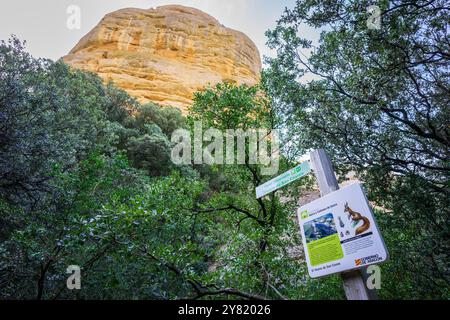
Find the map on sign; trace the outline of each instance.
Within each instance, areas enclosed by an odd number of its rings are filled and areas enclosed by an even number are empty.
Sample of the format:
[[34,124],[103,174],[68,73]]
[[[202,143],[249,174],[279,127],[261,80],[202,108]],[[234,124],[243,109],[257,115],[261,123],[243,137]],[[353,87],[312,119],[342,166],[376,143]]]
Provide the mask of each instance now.
[[383,262],[388,259],[388,253],[375,221],[362,187],[357,183],[336,191],[310,203],[298,209],[298,216],[309,273],[312,278],[320,277]]
[[296,180],[309,174],[311,170],[309,162],[303,162],[303,163],[290,170],[279,176],[271,180],[256,188],[256,198],[258,199],[286,185]]

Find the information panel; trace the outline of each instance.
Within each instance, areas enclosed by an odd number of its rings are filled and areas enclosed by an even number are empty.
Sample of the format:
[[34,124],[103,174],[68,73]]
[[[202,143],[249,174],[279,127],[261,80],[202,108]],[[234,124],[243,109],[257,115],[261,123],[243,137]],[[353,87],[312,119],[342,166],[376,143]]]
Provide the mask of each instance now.
[[298,216],[309,273],[312,278],[320,277],[383,262],[388,259],[388,253],[361,185],[356,183],[329,194],[298,209]]

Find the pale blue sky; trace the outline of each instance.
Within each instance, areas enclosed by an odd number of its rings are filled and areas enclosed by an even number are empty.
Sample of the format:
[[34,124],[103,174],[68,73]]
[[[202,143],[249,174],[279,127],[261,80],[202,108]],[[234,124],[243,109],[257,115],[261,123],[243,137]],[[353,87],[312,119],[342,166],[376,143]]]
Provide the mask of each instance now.
[[[16,34],[21,40],[27,40],[27,50],[37,57],[44,57],[56,60],[68,53],[82,37],[94,27],[101,19],[106,14],[122,8],[132,7],[139,8],[148,8],[171,4],[179,4],[197,8],[211,14],[226,26],[243,32],[249,36],[258,47],[262,55],[273,55],[265,45],[266,39],[264,35],[265,31],[275,26],[285,7],[293,7],[296,0],[144,0],[10,0],[2,0],[0,4],[0,39],[5,40],[12,34]],[[70,5],[78,5],[81,10],[81,30],[70,30],[65,26],[69,15],[65,12]],[[318,38],[318,32],[306,28],[303,35],[314,40]]]

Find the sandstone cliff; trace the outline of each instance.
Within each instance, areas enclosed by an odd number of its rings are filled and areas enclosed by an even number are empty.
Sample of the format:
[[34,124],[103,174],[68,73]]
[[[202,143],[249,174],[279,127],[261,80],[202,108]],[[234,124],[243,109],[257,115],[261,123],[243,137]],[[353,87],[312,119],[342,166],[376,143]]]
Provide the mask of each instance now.
[[79,69],[95,72],[106,81],[112,80],[117,86],[122,88],[142,102],[152,101],[161,105],[170,105],[178,107],[184,111],[192,103],[193,93],[209,85],[224,81],[252,85],[259,81],[261,66],[260,54],[252,41],[243,33],[224,27],[214,18],[200,10],[176,5],[169,5],[147,10],[141,9],[123,9],[106,15],[98,25],[85,36],[79,42],[64,59],[70,65]]

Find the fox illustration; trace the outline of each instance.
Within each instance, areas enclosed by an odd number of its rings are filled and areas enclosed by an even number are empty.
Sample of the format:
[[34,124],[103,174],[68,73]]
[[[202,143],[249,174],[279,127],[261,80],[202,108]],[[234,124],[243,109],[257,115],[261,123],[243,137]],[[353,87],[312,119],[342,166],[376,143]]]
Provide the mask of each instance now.
[[362,226],[358,227],[355,232],[355,236],[363,233],[369,229],[370,227],[370,223],[369,219],[363,216],[359,213],[355,211],[352,210],[348,205],[348,203],[346,203],[344,212],[348,213],[348,219],[352,218],[353,221],[358,222],[362,220],[364,222]]

